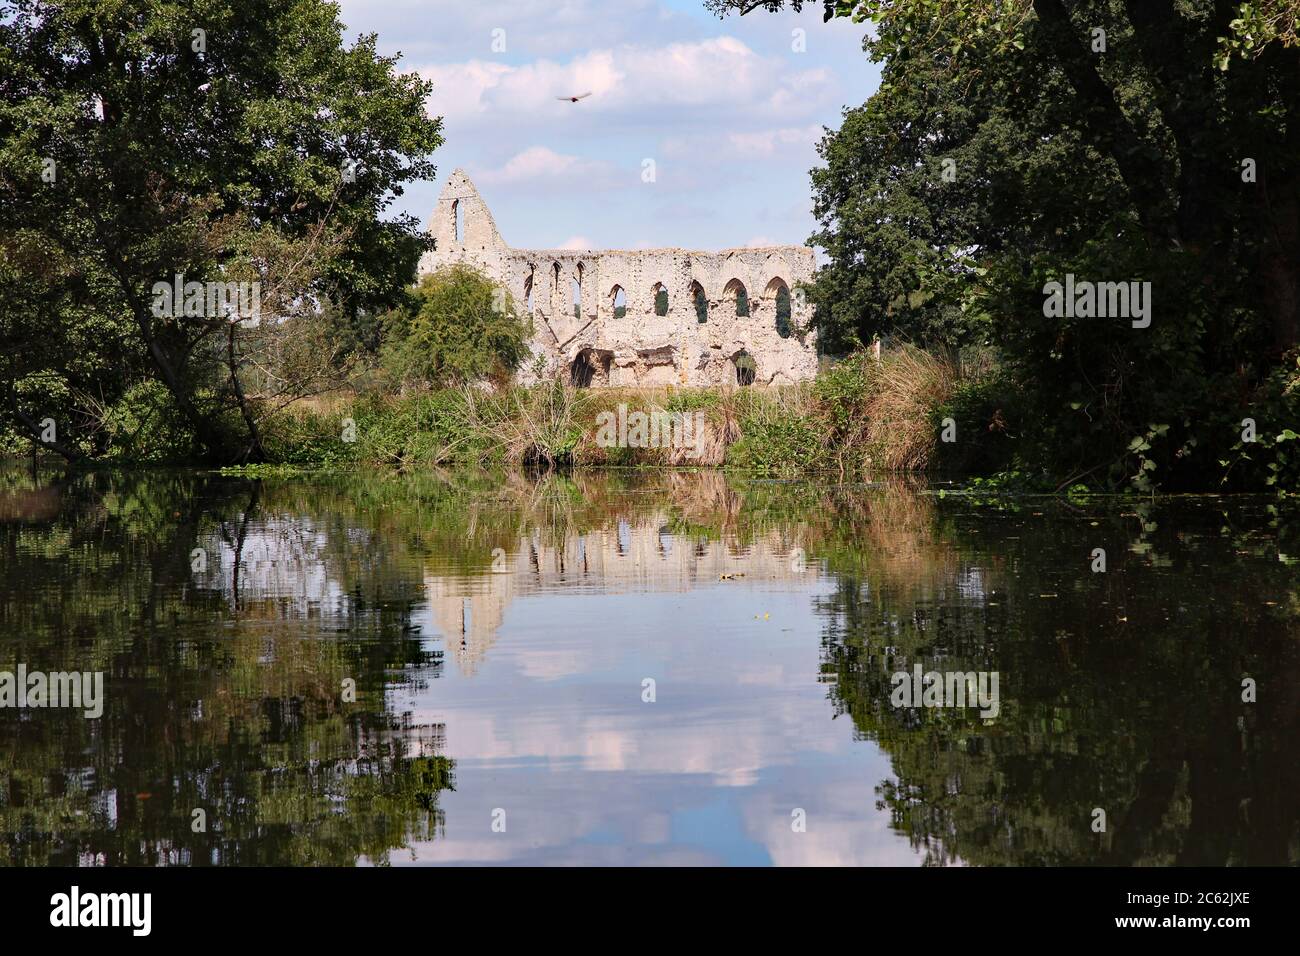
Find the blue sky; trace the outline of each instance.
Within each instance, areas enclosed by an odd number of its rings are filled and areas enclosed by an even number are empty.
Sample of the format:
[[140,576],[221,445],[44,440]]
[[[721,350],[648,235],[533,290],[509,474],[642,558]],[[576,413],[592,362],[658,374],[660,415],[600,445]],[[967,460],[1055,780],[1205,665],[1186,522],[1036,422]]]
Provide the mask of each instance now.
[[[437,181],[413,185],[396,205],[426,221],[446,175],[462,166],[480,188],[506,241],[515,247],[638,248],[669,246],[706,249],[779,243],[803,244],[814,229],[808,172],[817,162],[815,147],[825,126],[838,127],[843,107],[860,105],[878,86],[879,72],[860,49],[866,27],[846,21],[822,23],[820,9],[716,19],[693,0],[342,0],[342,17],[350,35],[377,32],[382,54],[402,53],[401,67],[435,81],[428,111],[444,117],[446,143],[435,155]],[[642,182],[644,160],[654,160],[655,182]],[[593,94],[575,105],[555,97],[589,92]],[[795,29],[803,29],[805,50],[797,51]]]

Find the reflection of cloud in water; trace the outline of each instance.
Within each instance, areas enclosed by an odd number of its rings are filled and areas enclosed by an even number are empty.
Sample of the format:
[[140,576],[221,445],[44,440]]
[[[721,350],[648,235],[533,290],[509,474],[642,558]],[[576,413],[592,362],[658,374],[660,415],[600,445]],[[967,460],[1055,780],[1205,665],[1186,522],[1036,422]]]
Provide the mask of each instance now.
[[[856,740],[851,722],[830,720],[824,686],[817,683],[819,622],[811,599],[830,584],[808,573],[775,589],[700,578],[695,589],[674,595],[665,592],[557,593],[523,595],[502,614],[499,640],[475,674],[460,671],[430,685],[413,706],[413,719],[447,724],[447,753],[458,762],[458,791],[445,795],[446,833],[414,850],[419,861],[619,864],[820,863],[916,863],[918,857],[875,808],[873,787],[890,774],[888,762],[870,742]],[[790,810],[797,805],[809,810],[808,833],[790,832]],[[491,833],[491,812],[498,807],[507,810],[507,833]],[[642,677],[657,680],[657,702],[641,702]]]

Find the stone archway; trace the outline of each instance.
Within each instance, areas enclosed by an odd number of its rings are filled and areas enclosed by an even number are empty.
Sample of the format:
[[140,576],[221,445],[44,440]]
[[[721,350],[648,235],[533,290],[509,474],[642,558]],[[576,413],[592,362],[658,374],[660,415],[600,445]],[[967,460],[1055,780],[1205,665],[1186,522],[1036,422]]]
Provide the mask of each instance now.
[[612,351],[587,348],[579,352],[570,365],[570,382],[574,387],[583,388],[608,385],[613,357]]
[[735,372],[735,380],[737,385],[743,387],[751,385],[755,382],[757,374],[757,365],[753,356],[743,349],[731,356],[731,363]]
[[733,277],[724,288],[724,299],[730,303],[736,317],[749,317],[751,313],[747,289],[741,280]]

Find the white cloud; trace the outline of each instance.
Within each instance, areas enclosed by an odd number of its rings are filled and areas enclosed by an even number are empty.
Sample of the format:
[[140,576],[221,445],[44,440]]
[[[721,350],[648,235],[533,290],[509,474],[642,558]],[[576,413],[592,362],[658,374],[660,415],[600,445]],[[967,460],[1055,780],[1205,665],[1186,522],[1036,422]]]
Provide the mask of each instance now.
[[727,142],[737,152],[752,155],[770,156],[782,148],[791,147],[811,150],[820,139],[823,133],[822,125],[815,124],[801,127],[786,127],[755,132],[739,131],[728,134]]
[[515,185],[519,184],[562,181],[582,184],[588,187],[612,180],[614,172],[609,163],[583,159],[577,156],[561,154],[545,146],[536,145],[527,148],[514,155],[498,168],[480,171],[474,174],[474,179],[483,184]]
[[584,236],[573,236],[561,243],[557,248],[568,250],[584,250],[594,248],[593,244],[590,239]]
[[[560,56],[569,51],[633,41],[652,42],[668,38],[690,20],[664,8],[660,0],[619,0],[617,15],[612,15],[608,0],[510,0],[509,4],[459,0],[341,0],[343,22],[352,30],[378,33],[381,53],[403,51],[407,57],[446,58],[472,55],[512,57]],[[493,48],[494,30],[503,30],[504,50]]]
[[[428,103],[430,111],[446,117],[450,129],[472,124],[500,123],[502,134],[520,125],[553,127],[559,123],[586,123],[615,114],[654,118],[656,125],[686,121],[683,111],[708,109],[711,115],[722,109],[725,116],[766,115],[809,117],[825,107],[825,100],[835,86],[825,69],[795,70],[786,58],[762,56],[736,37],[725,36],[650,47],[628,45],[586,52],[563,63],[545,59],[518,65],[475,59],[462,63],[425,66],[420,73],[435,84]],[[558,98],[589,92],[593,95],[574,104]]]

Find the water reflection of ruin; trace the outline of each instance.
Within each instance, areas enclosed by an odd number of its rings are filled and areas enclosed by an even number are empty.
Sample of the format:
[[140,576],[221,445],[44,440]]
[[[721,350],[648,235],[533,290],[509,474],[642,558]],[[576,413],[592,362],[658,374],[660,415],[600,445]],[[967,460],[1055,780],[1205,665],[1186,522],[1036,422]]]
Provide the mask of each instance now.
[[489,494],[456,497],[456,509],[433,525],[424,524],[415,487],[383,520],[399,523],[410,536],[381,532],[372,515],[349,514],[343,522],[285,507],[280,501],[254,501],[196,538],[206,563],[188,576],[194,588],[218,592],[241,619],[328,620],[349,628],[357,617],[381,616],[389,625],[418,636],[411,619],[424,603],[445,647],[431,656],[436,669],[448,649],[462,672],[471,674],[495,639],[510,602],[517,596],[557,590],[598,593],[687,591],[703,586],[752,587],[802,577],[807,525],[742,513],[745,496],[718,472],[665,472],[627,484],[589,476],[532,480],[517,475]]
[[712,540],[669,532],[665,512],[566,537],[562,547],[542,542],[539,536],[521,539],[513,554],[498,553],[494,572],[472,577],[425,572],[425,595],[434,624],[462,672],[473,674],[495,640],[508,606],[516,596],[563,589],[606,593],[686,591],[726,581],[728,586],[750,587],[807,576],[799,543],[775,532],[745,541]]

